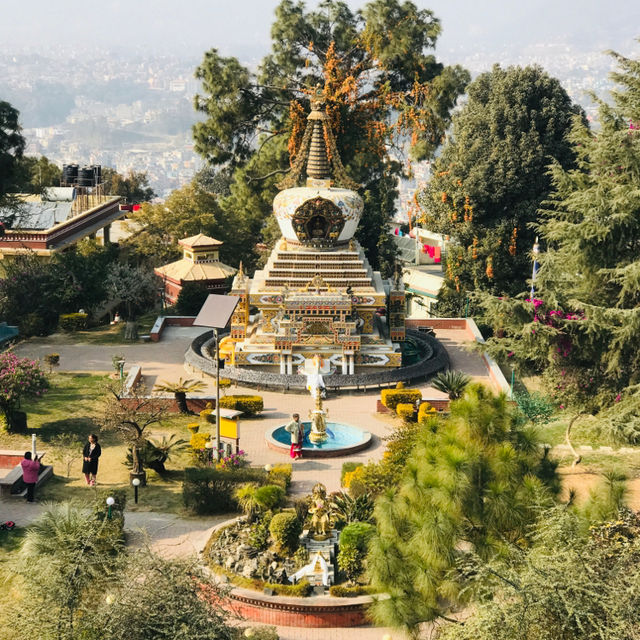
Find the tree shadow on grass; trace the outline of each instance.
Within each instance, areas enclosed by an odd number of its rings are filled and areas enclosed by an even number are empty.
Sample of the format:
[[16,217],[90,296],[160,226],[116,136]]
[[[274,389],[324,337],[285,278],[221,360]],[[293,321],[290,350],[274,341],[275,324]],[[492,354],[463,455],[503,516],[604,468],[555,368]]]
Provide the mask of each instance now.
[[40,427],[36,432],[41,440],[48,443],[53,437],[63,434],[70,434],[77,435],[79,440],[83,440],[92,432],[97,431],[99,428],[91,417],[80,417],[78,418],[70,418],[42,423]]

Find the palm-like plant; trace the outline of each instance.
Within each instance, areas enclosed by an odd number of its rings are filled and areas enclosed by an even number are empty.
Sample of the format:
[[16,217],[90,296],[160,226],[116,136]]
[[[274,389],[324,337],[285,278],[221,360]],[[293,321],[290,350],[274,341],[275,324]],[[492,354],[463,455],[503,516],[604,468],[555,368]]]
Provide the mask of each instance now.
[[204,390],[206,386],[204,382],[192,379],[183,379],[180,377],[178,382],[172,383],[164,381],[160,384],[155,385],[154,391],[165,393],[173,393],[177,402],[180,413],[187,414],[193,413],[188,408],[186,401],[186,394],[199,392]]
[[356,522],[371,522],[373,518],[374,502],[368,493],[362,494],[354,498],[343,492],[339,492],[331,496],[332,513],[337,523],[350,524]]
[[261,510],[261,506],[258,501],[256,495],[258,485],[254,483],[248,483],[236,489],[235,496],[241,509],[250,523],[254,521]]
[[472,379],[467,375],[460,371],[449,370],[447,371],[438,373],[430,383],[434,388],[447,394],[450,400],[455,400],[461,398],[466,387]]

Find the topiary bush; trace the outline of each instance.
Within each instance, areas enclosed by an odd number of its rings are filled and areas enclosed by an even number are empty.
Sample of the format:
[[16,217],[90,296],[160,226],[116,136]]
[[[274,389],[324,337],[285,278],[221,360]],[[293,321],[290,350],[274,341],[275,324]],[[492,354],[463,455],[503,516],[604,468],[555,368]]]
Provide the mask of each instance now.
[[247,395],[242,394],[238,395],[230,395],[220,398],[220,407],[241,411],[247,416],[252,416],[261,412],[264,408],[263,397],[256,395]]
[[341,475],[341,486],[346,487],[345,480],[346,473],[350,473],[354,471],[359,467],[363,466],[362,462],[347,461],[342,464]]
[[421,422],[437,414],[437,410],[431,405],[427,402],[421,402],[418,412],[418,422]]
[[269,531],[273,540],[276,551],[290,556],[294,554],[299,545],[299,537],[302,531],[302,525],[295,512],[282,512],[274,515],[269,526]]
[[72,332],[82,330],[86,330],[88,326],[88,314],[84,313],[72,313],[68,314],[63,314],[59,316],[58,327],[65,332]]
[[[267,476],[265,470],[253,468],[244,468],[231,471],[221,470],[214,468],[198,468],[190,467],[185,469],[183,487],[183,501],[186,507],[190,512],[201,515],[208,514],[227,513],[240,510],[235,494],[236,489],[244,483],[251,482],[265,484]],[[278,486],[277,489],[284,495],[284,491]]]
[[398,403],[396,406],[396,411],[397,415],[405,420],[412,420],[414,416],[414,405],[405,403]]
[[292,464],[277,464],[272,466],[268,473],[268,483],[280,486],[286,490],[288,489],[291,483],[292,473]]
[[266,510],[272,510],[278,508],[284,503],[286,495],[285,491],[281,486],[275,485],[260,486],[256,491],[255,499],[260,507]]
[[383,389],[381,392],[381,400],[383,405],[392,410],[395,410],[397,405],[401,403],[413,405],[415,408],[416,401],[421,400],[422,394],[419,389]]

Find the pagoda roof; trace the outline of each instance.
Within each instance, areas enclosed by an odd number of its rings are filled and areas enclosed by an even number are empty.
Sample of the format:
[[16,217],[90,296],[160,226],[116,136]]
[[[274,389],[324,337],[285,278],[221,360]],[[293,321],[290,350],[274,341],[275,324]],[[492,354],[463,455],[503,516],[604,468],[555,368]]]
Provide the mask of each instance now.
[[191,248],[198,247],[218,247],[223,245],[223,242],[200,233],[199,234],[179,240],[178,243],[180,245]]
[[207,261],[195,262],[184,258],[177,261],[154,269],[154,272],[161,277],[166,277],[175,281],[193,281],[220,280],[235,274],[238,270],[219,261]]

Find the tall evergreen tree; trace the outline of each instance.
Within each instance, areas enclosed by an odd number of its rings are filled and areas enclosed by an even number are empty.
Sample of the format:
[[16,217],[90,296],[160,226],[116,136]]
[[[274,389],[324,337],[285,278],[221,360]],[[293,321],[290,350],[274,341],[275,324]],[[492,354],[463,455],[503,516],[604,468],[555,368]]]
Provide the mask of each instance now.
[[579,118],[575,120],[570,138],[577,156],[577,168],[566,170],[558,161],[553,164],[551,174],[555,190],[536,230],[546,250],[540,256],[534,298],[496,299],[486,301],[487,317],[493,319],[494,337],[488,341],[488,348],[498,359],[512,359],[521,366],[544,371],[549,390],[563,407],[573,408],[575,414],[601,412],[602,423],[615,435],[634,442],[640,439],[640,248],[640,62],[614,54],[621,69],[612,76],[620,87],[613,94],[613,104],[599,103],[600,130],[592,133]]
[[399,485],[378,499],[375,511],[377,532],[370,546],[368,565],[373,584],[390,596],[375,603],[373,611],[377,621],[416,632],[421,624],[443,614],[442,603],[457,596],[461,581],[455,570],[457,558],[464,553],[472,553],[486,559],[523,538],[536,515],[536,508],[559,488],[554,463],[548,459],[546,450],[539,449],[532,431],[524,427],[515,410],[510,407],[504,394],[496,397],[480,385],[470,385],[462,398],[451,403],[451,416],[444,421],[433,419],[421,429]]
[[[209,50],[195,73],[203,88],[194,105],[206,118],[194,126],[195,149],[211,164],[230,166],[234,171],[230,196],[223,201],[223,207],[234,215],[249,247],[259,238],[265,219],[269,216],[277,183],[293,162],[303,134],[310,94],[321,86],[342,159],[351,177],[363,185],[365,212],[358,236],[376,269],[384,259],[391,263],[388,244],[382,241],[393,210],[400,165],[389,158],[388,147],[410,135],[414,155],[427,158],[440,143],[449,122],[449,113],[469,77],[460,67],[444,67],[432,54],[440,29],[439,22],[429,10],[420,10],[409,0],[372,0],[356,13],[350,10],[346,3],[335,0],[323,0],[315,10],[307,10],[304,3],[284,0],[278,5],[272,29],[272,51],[262,61],[255,75],[235,59],[222,57],[215,49]],[[257,256],[246,253],[237,257],[250,264]]]
[[535,235],[530,225],[537,220],[537,211],[552,187],[547,167],[553,158],[563,168],[572,167],[574,158],[571,147],[566,138],[574,115],[579,112],[559,82],[538,67],[510,67],[504,70],[496,64],[491,71],[480,75],[468,86],[468,101],[453,118],[453,135],[434,164],[433,177],[419,199],[426,224],[430,229],[450,236],[452,240],[447,253],[445,282],[439,297],[438,310],[445,314],[460,315],[469,292],[480,289],[497,294],[517,294],[530,268],[529,254]]

